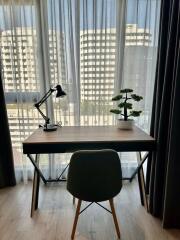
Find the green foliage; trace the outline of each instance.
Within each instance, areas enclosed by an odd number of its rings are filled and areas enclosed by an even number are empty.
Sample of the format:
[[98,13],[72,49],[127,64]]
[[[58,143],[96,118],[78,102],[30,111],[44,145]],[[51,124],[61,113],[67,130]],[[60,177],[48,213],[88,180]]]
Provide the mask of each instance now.
[[133,104],[127,101],[132,100],[139,102],[143,99],[143,97],[135,94],[129,94],[133,92],[133,90],[127,88],[125,89],[120,90],[120,93],[123,93],[112,98],[112,101],[119,101],[119,104],[116,106],[119,108],[115,109],[111,109],[110,112],[115,114],[119,114],[123,116],[124,120],[127,121],[129,116],[135,117],[139,117],[142,112],[143,111],[138,111],[134,110],[130,111],[132,108],[133,110]]
[[128,109],[132,109],[132,103],[123,102],[118,105],[119,108],[123,108],[126,107]]
[[136,101],[139,101],[143,99],[143,97],[135,94],[131,94],[131,98]]
[[121,110],[115,109],[111,109],[110,112],[116,114],[120,114],[121,112]]
[[131,111],[130,114],[130,116],[136,117],[141,116],[139,115],[143,112],[141,111]]
[[123,95],[118,95],[114,97],[113,96],[112,101],[117,101],[121,99],[122,99]]
[[124,88],[126,89],[122,89],[121,88],[120,93],[129,93],[134,91],[132,89]]

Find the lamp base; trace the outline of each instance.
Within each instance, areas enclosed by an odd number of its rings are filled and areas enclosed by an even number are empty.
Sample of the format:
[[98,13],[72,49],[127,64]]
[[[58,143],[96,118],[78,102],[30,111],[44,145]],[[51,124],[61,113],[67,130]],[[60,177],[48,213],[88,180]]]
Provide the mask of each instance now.
[[45,126],[44,125],[43,130],[48,132],[51,131],[56,131],[57,129],[57,125],[53,124],[47,124],[47,126]]

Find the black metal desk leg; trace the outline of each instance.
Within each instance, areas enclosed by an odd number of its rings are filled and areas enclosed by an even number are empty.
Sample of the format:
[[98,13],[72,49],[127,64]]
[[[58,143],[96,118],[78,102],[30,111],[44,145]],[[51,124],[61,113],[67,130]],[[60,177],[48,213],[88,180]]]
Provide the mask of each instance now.
[[[34,172],[33,184],[32,195],[31,210],[31,217],[33,217],[33,214],[35,210],[36,210],[38,206],[38,202],[39,188],[40,176],[35,167]],[[35,160],[36,163],[39,167],[39,156],[37,153]]]
[[47,182],[47,181],[44,176],[40,169],[39,168],[39,167],[36,162],[36,159],[35,161],[31,154],[27,154],[28,157],[32,163],[35,169],[38,173],[45,185]]
[[[148,205],[146,193],[145,188],[145,181],[144,176],[143,167],[141,167],[138,174],[139,188],[140,192],[141,202],[143,204],[147,211],[148,211]],[[138,164],[140,164],[142,160],[141,152],[138,152],[137,154],[137,158]]]
[[[37,171],[37,177],[36,192],[35,206],[35,210],[37,210],[38,206],[39,192],[40,177],[39,173]],[[40,155],[38,154],[36,154],[36,162],[39,168],[39,159]]]
[[141,203],[144,207],[143,194],[141,185],[141,181],[140,172],[137,173],[138,179],[139,190]]

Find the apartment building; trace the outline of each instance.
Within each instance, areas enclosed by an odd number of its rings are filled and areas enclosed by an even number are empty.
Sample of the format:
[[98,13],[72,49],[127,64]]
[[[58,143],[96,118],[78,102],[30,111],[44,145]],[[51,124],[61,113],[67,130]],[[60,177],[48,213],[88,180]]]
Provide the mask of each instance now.
[[[107,102],[111,99],[114,92],[115,85],[114,84],[115,77],[116,51],[117,39],[116,32],[115,28],[108,28],[110,29],[96,30],[84,30],[80,32],[80,60],[81,82],[81,98],[82,102],[87,101],[107,101]],[[127,24],[125,34],[125,48],[124,52],[125,58],[125,63],[128,62],[129,67],[133,61],[134,56],[136,51],[140,52],[140,59],[142,56],[142,61],[146,62],[149,57],[149,52],[151,41],[151,34],[148,29],[139,28],[136,24]],[[140,74],[141,70],[137,68],[135,73],[130,74],[137,77],[136,82],[142,79],[143,80],[139,82],[143,82],[144,76]],[[127,82],[132,80],[129,72],[125,77]],[[141,61],[139,66],[143,66]]]
[[[36,31],[32,27],[16,28],[12,30],[4,30],[0,32],[1,59],[2,71],[4,82],[5,94],[7,105],[8,113],[13,145],[16,148],[20,148],[22,140],[26,137],[42,122],[42,118],[34,108],[33,104],[39,100],[41,90],[42,93],[41,75],[40,71],[44,71],[40,68],[39,59],[40,59],[38,47],[38,39]],[[64,47],[64,40],[63,35],[53,30],[49,30],[48,42],[49,54],[49,72],[52,85],[59,83],[65,83],[65,70]],[[23,106],[17,108],[15,104],[21,105]]]

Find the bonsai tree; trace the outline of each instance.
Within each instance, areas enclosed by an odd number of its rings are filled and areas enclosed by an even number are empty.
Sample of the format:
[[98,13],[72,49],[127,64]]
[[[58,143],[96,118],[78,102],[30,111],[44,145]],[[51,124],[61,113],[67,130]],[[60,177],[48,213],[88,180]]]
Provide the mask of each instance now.
[[133,106],[133,104],[127,101],[132,100],[133,100],[138,102],[143,99],[143,97],[135,94],[132,94],[133,90],[127,88],[125,89],[120,90],[120,94],[112,98],[112,101],[119,101],[118,108],[119,109],[111,109],[110,112],[123,116],[125,122],[126,121],[127,121],[130,116],[135,117],[141,116],[140,115],[142,111],[138,111],[132,110]]

